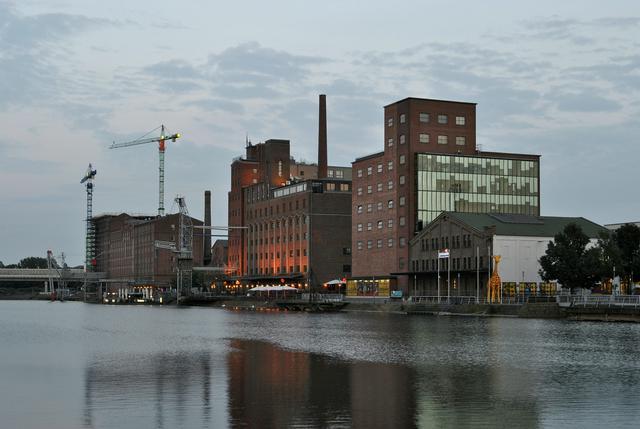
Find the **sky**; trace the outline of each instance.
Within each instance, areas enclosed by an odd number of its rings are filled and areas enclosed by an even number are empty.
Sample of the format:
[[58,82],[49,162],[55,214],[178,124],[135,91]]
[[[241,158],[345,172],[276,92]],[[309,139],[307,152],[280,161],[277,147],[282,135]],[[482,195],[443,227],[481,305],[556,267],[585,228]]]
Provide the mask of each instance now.
[[175,213],[174,196],[184,195],[191,215],[203,219],[203,190],[212,190],[213,225],[226,225],[230,167],[232,159],[243,154],[246,136],[255,144],[273,137],[291,140],[291,153],[297,160],[316,161],[318,94],[327,94],[329,164],[349,165],[355,158],[383,150],[383,106],[408,97],[444,99],[477,103],[477,140],[483,150],[541,154],[541,214],[549,216],[581,216],[601,224],[640,221],[639,174],[640,144],[640,1],[431,1],[326,0],[322,2],[290,0],[226,2],[218,1],[76,0],[0,1],[0,232],[0,261],[8,265],[28,256],[45,256],[48,248],[58,255],[63,251],[70,266],[84,261],[86,193],[80,182],[90,162],[96,169],[93,214],[119,212],[156,214],[158,195],[158,153],[156,144],[109,150],[110,143],[137,139],[162,124],[184,137],[166,146],[165,208]]

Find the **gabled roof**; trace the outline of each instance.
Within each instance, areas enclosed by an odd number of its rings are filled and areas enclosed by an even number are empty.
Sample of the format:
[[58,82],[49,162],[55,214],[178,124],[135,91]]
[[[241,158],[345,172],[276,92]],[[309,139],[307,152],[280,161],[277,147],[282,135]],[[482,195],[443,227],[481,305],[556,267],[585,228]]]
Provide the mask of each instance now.
[[601,232],[607,232],[606,228],[586,219],[582,217],[567,217],[533,216],[524,215],[491,213],[483,214],[455,212],[444,212],[431,223],[438,221],[442,216],[448,216],[457,219],[461,222],[479,231],[483,231],[486,228],[495,228],[495,234],[505,236],[527,236],[552,237],[563,230],[569,223],[576,223],[589,238],[598,238]]

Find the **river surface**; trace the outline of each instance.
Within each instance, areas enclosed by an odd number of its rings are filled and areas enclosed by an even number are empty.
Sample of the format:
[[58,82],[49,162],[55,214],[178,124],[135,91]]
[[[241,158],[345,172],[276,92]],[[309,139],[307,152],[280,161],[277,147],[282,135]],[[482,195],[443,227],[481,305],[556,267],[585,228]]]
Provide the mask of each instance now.
[[504,427],[509,428],[565,427],[596,428],[638,427],[640,420],[640,325],[497,318],[458,318],[369,313],[320,314],[234,311],[221,309],[130,306],[107,306],[68,302],[0,301],[0,427],[5,428],[320,428]]

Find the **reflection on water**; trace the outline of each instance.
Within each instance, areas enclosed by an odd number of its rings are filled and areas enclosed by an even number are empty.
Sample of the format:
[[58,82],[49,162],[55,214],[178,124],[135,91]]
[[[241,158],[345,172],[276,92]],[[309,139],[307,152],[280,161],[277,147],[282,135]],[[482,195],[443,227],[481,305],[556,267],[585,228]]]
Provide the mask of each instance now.
[[147,307],[107,307],[74,303],[0,302],[0,427],[40,428],[99,428],[354,427],[358,428],[465,427],[635,427],[640,415],[636,402],[640,395],[640,325],[511,319],[418,317],[382,314],[312,314],[232,312],[214,309],[186,309]]

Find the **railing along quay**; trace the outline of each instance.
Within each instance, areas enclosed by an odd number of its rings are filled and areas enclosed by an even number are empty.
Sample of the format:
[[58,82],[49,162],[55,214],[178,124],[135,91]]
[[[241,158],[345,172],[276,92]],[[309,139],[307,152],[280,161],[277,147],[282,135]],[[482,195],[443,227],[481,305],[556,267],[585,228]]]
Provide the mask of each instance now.
[[558,295],[558,304],[563,307],[603,308],[618,308],[622,307],[631,308],[640,308],[640,295],[605,295],[601,296],[583,295]]

